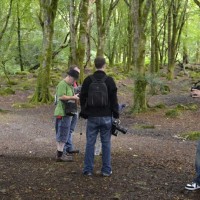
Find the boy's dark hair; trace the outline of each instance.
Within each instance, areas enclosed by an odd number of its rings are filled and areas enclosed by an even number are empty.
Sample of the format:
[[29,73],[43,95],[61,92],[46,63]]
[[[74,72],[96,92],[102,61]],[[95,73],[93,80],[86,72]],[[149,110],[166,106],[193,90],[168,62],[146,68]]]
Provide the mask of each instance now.
[[96,57],[94,61],[96,69],[101,69],[103,66],[104,65],[106,64],[105,58],[101,57]]

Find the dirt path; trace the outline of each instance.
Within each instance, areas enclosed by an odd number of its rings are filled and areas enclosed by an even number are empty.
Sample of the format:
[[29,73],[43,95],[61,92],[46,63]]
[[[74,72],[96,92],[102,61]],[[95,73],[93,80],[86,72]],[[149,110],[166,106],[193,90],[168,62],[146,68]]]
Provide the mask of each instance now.
[[[72,200],[102,199],[145,200],[170,200],[174,199],[188,200],[192,199],[196,200],[200,199],[200,191],[190,192],[184,190],[184,185],[192,180],[194,173],[194,162],[196,142],[186,141],[177,138],[176,136],[186,131],[191,131],[200,130],[199,118],[200,116],[200,111],[184,111],[180,118],[166,118],[164,109],[141,114],[134,117],[123,115],[122,120],[122,124],[129,127],[129,133],[125,135],[118,135],[118,137],[112,137],[112,155],[113,175],[109,178],[103,178],[97,173],[100,169],[101,161],[100,155],[95,158],[95,175],[91,178],[83,177],[81,172],[83,163],[85,140],[85,135],[80,136],[81,126],[83,131],[85,122],[79,122],[74,135],[74,142],[77,148],[80,148],[81,153],[75,157],[75,161],[71,163],[55,163],[55,155],[54,126],[52,116],[54,106],[42,106],[32,109],[14,109],[10,106],[17,101],[24,101],[27,94],[19,93],[9,97],[0,97],[0,108],[9,111],[5,113],[0,112],[0,199],[20,199],[24,200],[31,199],[67,199]],[[187,92],[183,92],[178,96],[173,92],[169,95],[163,95],[152,97],[149,103],[152,105],[162,102],[171,107],[179,103],[184,104],[194,102],[200,105],[199,101],[190,98]],[[153,125],[155,128],[140,128],[144,125]],[[125,101],[122,97],[121,101]]]

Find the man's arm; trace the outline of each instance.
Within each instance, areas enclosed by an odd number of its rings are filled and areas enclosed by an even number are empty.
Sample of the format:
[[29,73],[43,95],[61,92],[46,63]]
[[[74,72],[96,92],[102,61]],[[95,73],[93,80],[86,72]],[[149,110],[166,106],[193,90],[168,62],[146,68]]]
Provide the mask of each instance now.
[[114,78],[110,78],[110,94],[109,96],[110,100],[109,98],[110,102],[111,110],[114,118],[118,119],[119,117],[119,109],[118,104],[117,91],[117,87],[113,79]]
[[68,96],[64,95],[59,97],[59,99],[64,101],[69,100],[79,100],[78,94],[77,94],[73,96]]
[[90,86],[91,81],[89,77],[87,77],[83,82],[80,93],[80,103],[81,109],[80,116],[84,118],[87,118],[86,113],[85,114],[87,100],[88,94],[89,84]]

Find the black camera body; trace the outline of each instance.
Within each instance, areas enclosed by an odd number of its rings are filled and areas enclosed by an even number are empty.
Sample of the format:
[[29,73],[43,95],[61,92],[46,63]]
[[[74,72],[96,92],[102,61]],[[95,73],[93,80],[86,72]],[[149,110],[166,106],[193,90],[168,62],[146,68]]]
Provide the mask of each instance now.
[[120,125],[120,121],[118,120],[114,120],[112,124],[111,134],[115,136],[117,136],[119,132],[124,133],[122,134],[126,134],[128,130],[128,129],[121,126]]
[[74,93],[76,94],[80,94],[82,86],[78,86],[74,88]]

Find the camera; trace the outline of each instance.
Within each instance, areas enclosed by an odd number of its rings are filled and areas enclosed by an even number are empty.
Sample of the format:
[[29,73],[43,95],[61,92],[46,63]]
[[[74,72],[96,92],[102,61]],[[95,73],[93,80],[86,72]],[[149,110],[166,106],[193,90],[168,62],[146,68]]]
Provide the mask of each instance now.
[[194,89],[200,90],[200,81],[199,81],[195,83],[194,84],[191,88],[191,91]]
[[128,130],[128,129],[121,126],[120,125],[120,121],[118,120],[114,120],[112,124],[111,134],[115,136],[117,136],[119,132],[124,133],[122,134],[126,134]]
[[74,88],[74,93],[76,94],[80,94],[82,86],[78,86]]

